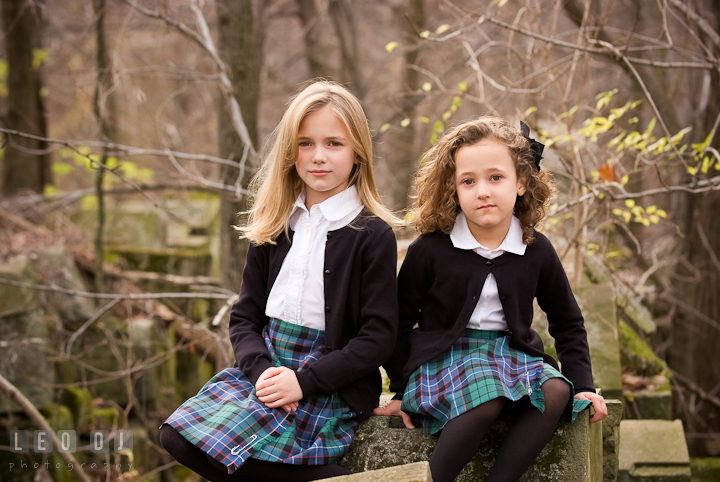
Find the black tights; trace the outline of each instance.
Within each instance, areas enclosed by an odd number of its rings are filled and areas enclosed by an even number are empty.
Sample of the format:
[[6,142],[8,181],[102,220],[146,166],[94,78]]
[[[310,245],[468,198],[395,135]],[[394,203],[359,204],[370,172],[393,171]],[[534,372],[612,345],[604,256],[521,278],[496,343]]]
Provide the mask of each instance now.
[[250,458],[232,474],[227,474],[227,468],[221,463],[208,455],[181,435],[172,427],[166,424],[160,430],[160,441],[163,448],[179,462],[211,482],[258,482],[263,481],[274,482],[278,481],[299,482],[314,480],[349,474],[352,472],[335,464],[325,465],[294,465],[268,462]]
[[[567,404],[570,394],[570,386],[563,380],[555,378],[547,381],[542,385],[545,408],[544,413],[528,404],[509,431],[501,446],[494,464],[487,478],[487,482],[514,482],[519,479],[550,440]],[[448,422],[443,429],[429,462],[432,475],[433,482],[448,482],[454,479],[478,450],[486,433],[505,405],[507,398],[498,398],[482,404]]]

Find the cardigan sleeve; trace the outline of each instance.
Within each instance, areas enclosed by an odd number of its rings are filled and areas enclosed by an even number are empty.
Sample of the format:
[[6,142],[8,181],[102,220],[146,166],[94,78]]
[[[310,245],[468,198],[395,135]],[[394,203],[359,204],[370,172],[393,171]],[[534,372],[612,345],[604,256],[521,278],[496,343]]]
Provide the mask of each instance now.
[[397,248],[396,238],[392,230],[387,224],[382,223],[384,229],[368,228],[367,236],[359,250],[361,261],[359,289],[359,313],[357,334],[342,347],[328,347],[325,355],[304,369],[296,373],[304,398],[317,392],[328,393],[338,391],[375,370],[390,357],[397,330],[397,290],[396,286]]
[[232,308],[230,315],[229,334],[238,367],[254,385],[264,370],[273,366],[272,360],[261,334],[263,328],[267,323],[267,318],[265,314],[266,287],[269,274],[269,258],[266,246],[258,246],[251,244],[249,248],[243,273],[242,282],[239,298]]
[[399,314],[398,333],[394,350],[392,356],[384,366],[391,381],[389,389],[396,393],[395,399],[402,397],[408,377],[403,374],[403,370],[410,356],[410,339],[413,328],[421,322],[422,316],[421,309],[423,300],[427,291],[427,283],[431,276],[428,261],[423,244],[423,238],[420,237],[410,245],[398,275],[398,296]]
[[555,344],[563,375],[567,377],[573,384],[575,393],[591,391],[596,392],[593,382],[590,356],[583,316],[572,291],[566,274],[554,247],[546,240],[547,245],[546,262],[543,267],[537,294],[538,304],[547,315],[550,335],[554,338]]

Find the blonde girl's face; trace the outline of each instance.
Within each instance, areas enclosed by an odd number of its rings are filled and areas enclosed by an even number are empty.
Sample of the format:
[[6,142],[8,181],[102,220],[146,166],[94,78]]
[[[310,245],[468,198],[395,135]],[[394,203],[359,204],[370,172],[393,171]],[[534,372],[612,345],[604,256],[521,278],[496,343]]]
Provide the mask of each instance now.
[[468,227],[478,242],[491,249],[497,248],[503,241],[509,229],[517,196],[526,193],[525,180],[517,178],[515,167],[508,148],[503,142],[493,139],[484,139],[477,143],[461,147],[456,153],[456,161],[455,184],[461,209],[467,218]]
[[305,184],[307,192],[306,205],[308,209],[314,205],[322,202],[332,196],[341,192],[347,188],[351,171],[356,162],[352,142],[344,124],[333,111],[330,106],[326,106],[306,116],[301,123],[298,134],[298,155],[295,165],[297,172]]

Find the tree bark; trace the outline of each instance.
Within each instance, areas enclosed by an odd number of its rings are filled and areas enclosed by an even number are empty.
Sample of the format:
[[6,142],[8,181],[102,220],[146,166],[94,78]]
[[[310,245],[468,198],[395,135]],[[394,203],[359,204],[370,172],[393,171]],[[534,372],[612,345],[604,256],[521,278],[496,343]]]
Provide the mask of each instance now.
[[[416,130],[415,122],[411,122],[408,126],[398,131],[396,138],[396,148],[393,154],[397,182],[393,198],[393,209],[403,209],[411,204],[409,197],[412,183],[412,176],[416,169],[419,155],[414,148]],[[404,17],[404,24],[403,35],[408,43],[404,56],[405,66],[402,72],[402,78],[403,90],[409,92],[418,91],[420,83],[419,72],[409,66],[417,65],[420,50],[412,45],[419,39],[418,32],[423,30],[425,20],[424,0],[408,0],[403,11],[397,12],[399,17]],[[400,110],[404,113],[406,118],[414,119],[416,110],[417,102],[411,95],[401,96]]]
[[365,96],[365,88],[360,69],[360,64],[358,50],[358,38],[355,17],[354,6],[347,0],[330,0],[329,5],[329,10],[336,34],[340,43],[341,63],[341,67],[339,79],[341,83],[350,83],[349,87],[362,103]]
[[321,22],[320,12],[318,11],[316,0],[296,0],[299,11],[299,15],[303,28],[306,47],[308,64],[311,76],[315,78],[332,78],[332,72],[327,55],[327,51],[320,42]]
[[[4,123],[6,128],[44,137],[46,136],[46,124],[42,99],[40,91],[41,87],[40,67],[33,67],[33,49],[39,47],[45,10],[42,3],[37,0],[32,1],[2,0],[2,18],[8,64],[8,94],[7,103],[8,111]],[[2,180],[2,190],[5,195],[12,195],[27,190],[43,193],[44,185],[52,183],[49,155],[35,152],[45,150],[46,142],[24,138],[8,136],[9,139],[5,146]]]
[[[253,145],[258,146],[258,103],[260,91],[260,73],[263,61],[262,49],[263,45],[264,2],[248,0],[217,0],[216,5],[219,37],[218,42],[219,55],[227,65],[231,76],[231,82]],[[238,196],[223,191],[220,195],[220,220],[222,284],[225,288],[235,291],[239,290],[248,245],[246,241],[241,241],[233,227],[239,223],[238,213],[245,212],[249,208],[247,196]],[[219,155],[224,158],[237,160],[239,164],[243,157],[243,143],[231,124],[225,100],[222,96],[219,100]],[[238,178],[240,170],[230,166],[222,166],[220,176],[221,182],[235,186],[238,182],[245,188],[254,173],[250,162],[245,162],[246,167],[242,178]]]

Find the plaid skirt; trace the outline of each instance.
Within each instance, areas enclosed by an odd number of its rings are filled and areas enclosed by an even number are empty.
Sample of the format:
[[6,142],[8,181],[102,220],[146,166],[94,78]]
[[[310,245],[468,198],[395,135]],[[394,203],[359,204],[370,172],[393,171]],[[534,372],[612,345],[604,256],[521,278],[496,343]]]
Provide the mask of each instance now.
[[[228,473],[232,473],[250,457],[266,461],[305,465],[320,465],[333,463],[343,456],[353,439],[358,423],[357,416],[339,394],[320,394],[304,398],[295,413],[269,408],[257,399],[254,385],[238,368],[227,368],[209,380],[196,396],[185,402],[165,421],[188,440],[212,457],[228,467]],[[283,366],[300,371],[324,355],[324,332],[271,318],[262,334],[275,366]]]
[[[509,346],[509,336],[503,336],[501,332],[466,329],[464,334],[446,351],[434,359],[423,364],[411,374],[403,396],[402,407],[404,411],[420,414],[423,427],[431,434],[437,433],[452,419],[487,401],[501,397],[516,401],[527,395],[532,405],[544,412],[544,397],[540,386],[550,378],[563,378],[572,388],[572,383],[553,367],[538,357],[532,357]],[[572,422],[579,411],[591,406],[591,401],[573,399]]]

